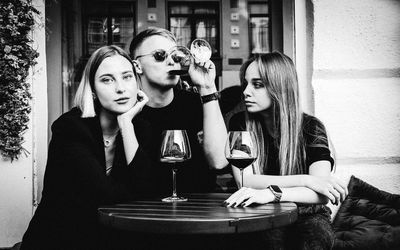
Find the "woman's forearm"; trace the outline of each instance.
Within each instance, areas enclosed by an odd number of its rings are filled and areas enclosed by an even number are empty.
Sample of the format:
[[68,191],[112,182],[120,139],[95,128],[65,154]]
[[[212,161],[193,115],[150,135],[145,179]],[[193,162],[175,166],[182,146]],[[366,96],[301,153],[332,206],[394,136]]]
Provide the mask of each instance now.
[[121,132],[123,143],[126,160],[128,165],[133,159],[136,153],[139,146],[134,129],[132,122],[125,120],[127,121],[119,121],[119,124]]
[[[280,187],[306,187],[306,181],[307,175],[289,175],[285,176],[265,175],[257,175],[253,174],[252,167],[250,166],[243,171],[244,177],[244,186],[253,188],[258,189],[262,189],[266,188],[270,185],[277,185]],[[240,171],[236,167],[232,167],[234,178],[235,176],[236,183],[241,183]]]
[[287,201],[300,203],[313,204],[325,204],[330,200],[325,196],[321,195],[308,188],[304,187],[291,187],[289,188],[281,188],[282,192],[281,202]]

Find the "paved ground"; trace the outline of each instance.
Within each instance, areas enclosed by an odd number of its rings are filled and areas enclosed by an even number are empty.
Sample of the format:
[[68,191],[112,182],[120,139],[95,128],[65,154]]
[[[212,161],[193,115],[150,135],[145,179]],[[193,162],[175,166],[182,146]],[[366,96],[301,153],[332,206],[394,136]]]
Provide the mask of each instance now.
[[[377,188],[390,193],[400,194],[400,162],[395,164],[383,164],[379,165],[373,164],[338,164],[336,169],[335,176],[346,181],[348,184],[351,174],[358,178],[376,187]],[[333,212],[333,216],[335,215],[338,209],[338,206],[329,205]]]

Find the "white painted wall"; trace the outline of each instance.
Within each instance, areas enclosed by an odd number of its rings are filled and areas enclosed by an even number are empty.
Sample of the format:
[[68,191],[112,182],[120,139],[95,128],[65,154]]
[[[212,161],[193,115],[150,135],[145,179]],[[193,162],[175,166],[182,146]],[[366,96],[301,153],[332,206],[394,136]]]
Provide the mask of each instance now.
[[[0,192],[0,247],[9,247],[21,241],[23,235],[32,216],[34,208],[33,202],[37,194],[35,179],[36,166],[45,164],[47,153],[47,87],[46,68],[45,35],[44,25],[37,26],[32,35],[34,42],[33,47],[37,49],[40,54],[37,66],[33,68],[30,77],[32,96],[32,111],[30,115],[29,129],[24,135],[25,141],[24,146],[30,153],[26,158],[23,154],[18,160],[11,162],[0,159],[0,181],[1,185]],[[33,4],[41,13],[42,18],[45,14],[44,0],[33,0]],[[44,19],[38,21],[38,23],[43,23]]]
[[[1,185],[0,198],[0,247],[9,247],[17,242],[21,241],[22,235],[32,215],[32,196],[33,192],[32,187],[32,161],[32,130],[30,129],[25,135],[26,142],[24,146],[31,154],[27,157],[22,156],[20,159],[12,163],[8,161],[0,160],[0,181]],[[29,127],[32,128],[32,122],[30,122]]]
[[225,88],[237,85],[240,85],[239,71],[230,71],[226,70],[228,71],[222,71],[222,80],[220,88],[221,90]]
[[297,72],[300,92],[301,105],[303,111],[309,114],[314,114],[314,106],[313,91],[311,83],[312,67],[313,49],[311,40],[312,26],[313,21],[307,8],[310,0],[295,0],[295,15],[294,13],[295,21],[295,56],[293,59],[295,63]]
[[334,1],[322,0],[314,0],[314,45],[313,78],[312,82],[315,93],[315,113],[326,125],[336,149],[338,159],[353,159],[362,160],[375,159],[379,161],[387,159],[400,159],[400,31],[400,1],[394,0],[384,0],[380,1],[368,0],[338,0]]

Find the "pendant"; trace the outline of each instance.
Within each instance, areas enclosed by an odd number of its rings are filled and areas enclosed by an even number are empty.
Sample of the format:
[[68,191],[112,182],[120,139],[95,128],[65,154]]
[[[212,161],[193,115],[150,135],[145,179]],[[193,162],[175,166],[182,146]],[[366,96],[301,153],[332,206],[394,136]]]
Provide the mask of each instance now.
[[111,143],[111,141],[109,140],[104,139],[104,145],[105,147],[109,147]]

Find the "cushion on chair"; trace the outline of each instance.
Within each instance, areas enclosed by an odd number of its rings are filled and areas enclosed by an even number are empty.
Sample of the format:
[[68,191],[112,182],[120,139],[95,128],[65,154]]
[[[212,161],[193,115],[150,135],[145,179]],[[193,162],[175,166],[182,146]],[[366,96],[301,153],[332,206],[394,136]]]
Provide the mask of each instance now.
[[349,191],[349,195],[342,204],[333,222],[336,237],[334,249],[400,249],[400,195],[390,193],[380,190],[373,186],[353,176],[352,175],[348,187]]

